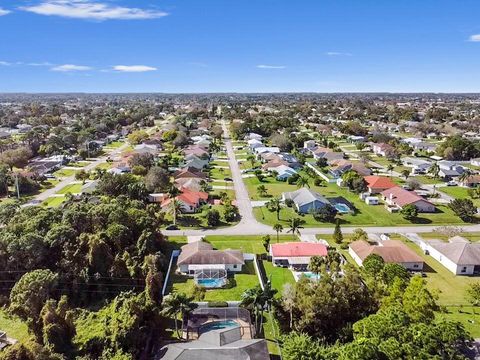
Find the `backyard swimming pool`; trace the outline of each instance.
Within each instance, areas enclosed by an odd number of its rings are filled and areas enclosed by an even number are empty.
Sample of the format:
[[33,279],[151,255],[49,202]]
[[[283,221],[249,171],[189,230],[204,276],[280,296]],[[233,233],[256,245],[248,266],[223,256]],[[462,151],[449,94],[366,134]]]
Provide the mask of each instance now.
[[318,280],[320,279],[320,275],[318,274],[316,274],[312,272],[305,272],[302,274],[311,280]]
[[199,328],[199,334],[201,334],[209,331],[223,329],[239,326],[239,325],[236,321],[232,320],[227,320],[210,322],[204,325]]
[[336,203],[334,206],[336,210],[340,213],[349,213],[351,211],[349,207],[346,205],[342,203]]
[[221,287],[225,285],[225,279],[220,279],[208,278],[206,279],[197,279],[197,284],[206,288],[217,288]]

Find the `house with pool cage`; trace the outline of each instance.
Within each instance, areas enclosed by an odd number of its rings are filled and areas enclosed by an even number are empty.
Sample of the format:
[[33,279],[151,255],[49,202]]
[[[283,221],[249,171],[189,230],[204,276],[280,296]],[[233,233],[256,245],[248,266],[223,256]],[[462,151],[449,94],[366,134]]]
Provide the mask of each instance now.
[[203,241],[196,241],[182,246],[180,254],[177,260],[177,268],[180,273],[193,277],[196,284],[209,288],[218,288],[226,285],[229,274],[234,273],[241,272],[245,263],[243,251],[237,250],[217,250],[213,249],[212,245]]

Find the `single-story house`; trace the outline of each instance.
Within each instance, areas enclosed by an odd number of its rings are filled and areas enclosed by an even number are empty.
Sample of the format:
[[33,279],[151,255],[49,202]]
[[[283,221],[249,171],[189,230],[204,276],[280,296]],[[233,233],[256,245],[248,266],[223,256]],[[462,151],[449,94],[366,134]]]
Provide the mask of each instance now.
[[327,256],[327,248],[324,244],[318,243],[296,242],[290,242],[286,243],[270,244],[269,254],[272,258],[272,263],[276,266],[289,267],[306,270],[312,256]]
[[173,343],[167,345],[160,350],[160,359],[165,360],[206,360],[210,359],[235,360],[269,360],[270,357],[265,339],[246,339],[242,338],[242,332],[240,326],[226,328],[208,331],[201,334],[198,339],[192,341]]
[[412,204],[417,207],[418,211],[427,213],[436,211],[436,206],[429,201],[423,198],[414,191],[409,191],[398,186],[395,186],[380,193],[388,206],[396,207],[401,210],[404,206]]
[[430,168],[432,164],[432,162],[428,160],[419,158],[407,157],[403,157],[402,161],[404,165],[412,168],[412,173],[415,174],[423,174],[427,173]]
[[327,199],[318,193],[311,190],[307,188],[302,188],[292,192],[286,192],[282,193],[282,201],[292,200],[297,211],[299,213],[305,214],[319,209],[331,203]]
[[185,245],[181,247],[181,251],[177,261],[178,270],[182,273],[191,275],[195,275],[195,271],[207,269],[213,269],[224,270],[228,272],[241,272],[244,264],[245,264],[243,252],[239,250],[214,250],[212,245],[203,241],[197,241]]
[[376,144],[373,144],[372,146],[372,150],[374,154],[382,156],[387,156],[392,153],[394,149],[393,146],[390,145],[385,143],[380,143]]
[[445,179],[449,179],[460,176],[465,170],[463,166],[458,163],[453,161],[442,160],[437,162],[438,165],[440,169],[439,174],[439,176]]
[[[185,188],[181,189],[182,193],[176,196],[176,200],[180,203],[180,209],[182,213],[194,213],[198,210],[200,206],[206,203],[208,199],[208,193],[199,191],[193,191]],[[169,196],[161,204],[161,208],[165,209],[171,204],[172,200]]]
[[196,156],[197,155],[190,155],[188,159],[185,159],[185,166],[188,167],[194,168],[198,170],[201,170],[208,166],[209,162],[208,159],[204,159]]
[[208,178],[207,177],[204,173],[200,171],[195,168],[190,167],[186,167],[184,168],[179,170],[174,173],[173,176],[175,179],[186,178],[196,178],[205,180]]
[[82,185],[81,192],[83,194],[92,194],[96,189],[98,185],[99,181],[100,180],[94,180],[92,181],[86,182],[86,183]]
[[262,141],[255,139],[250,139],[252,140],[248,140],[247,143],[250,149],[253,150],[258,147],[262,147],[264,146],[262,142]]
[[341,159],[335,160],[330,163],[331,168],[329,172],[333,177],[337,178],[341,177],[343,173],[351,170],[356,172],[362,176],[368,176],[372,174],[372,171],[361,163],[355,163],[348,160]]
[[175,186],[179,188],[188,189],[192,191],[201,191],[203,187],[202,184],[205,183],[205,180],[198,178],[180,178],[174,180],[175,184]]
[[423,268],[424,263],[423,259],[407,246],[400,241],[390,240],[382,241],[375,245],[374,245],[362,240],[352,242],[349,246],[349,253],[358,265],[362,266],[363,262],[369,255],[374,254],[379,255],[387,263],[395,263],[402,266],[408,270],[421,271]]
[[474,166],[480,167],[480,158],[473,158],[470,160],[470,164]]
[[313,140],[308,140],[304,142],[304,149],[313,150],[316,146],[316,142]]
[[471,188],[476,187],[480,185],[480,175],[476,174],[468,177],[467,179],[460,181],[459,182],[460,185],[465,187],[469,187]]
[[378,176],[372,175],[374,176],[365,176],[364,179],[365,180],[367,184],[368,192],[371,194],[377,194],[382,192],[393,187],[397,186],[391,179],[391,178],[383,176]]
[[158,154],[159,150],[157,146],[157,145],[148,144],[142,143],[143,144],[139,144],[134,147],[133,153],[142,154],[149,154],[154,155],[154,156]]
[[292,176],[297,174],[297,171],[290,167],[285,165],[281,165],[281,166],[270,168],[268,168],[268,171],[275,171],[279,174],[276,177],[277,180],[284,181],[291,177]]
[[319,160],[317,159],[323,158],[327,160],[327,162],[328,162],[345,158],[344,157],[344,153],[342,152],[335,152],[331,149],[322,147],[316,147],[312,152],[314,159]]
[[253,133],[249,133],[246,138],[248,140],[262,140],[263,136],[259,134],[255,133],[251,132]]
[[425,252],[443,265],[443,266],[456,275],[465,275],[480,274],[480,243],[472,243],[460,236],[452,237],[448,242],[437,240],[423,241],[420,246]]
[[277,147],[271,147],[261,146],[253,149],[254,152],[258,155],[259,155],[263,153],[272,153],[277,154],[275,153],[280,153],[280,149]]

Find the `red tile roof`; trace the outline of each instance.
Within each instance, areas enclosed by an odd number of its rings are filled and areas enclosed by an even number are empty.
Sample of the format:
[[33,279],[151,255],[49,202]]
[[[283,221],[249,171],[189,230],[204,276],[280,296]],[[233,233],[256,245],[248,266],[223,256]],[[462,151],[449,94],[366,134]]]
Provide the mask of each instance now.
[[368,187],[372,188],[381,189],[388,189],[396,186],[396,185],[390,178],[381,176],[377,176],[373,175],[374,176],[365,176],[364,178],[367,183]]
[[325,245],[317,243],[291,242],[292,243],[271,244],[271,250],[272,256],[277,257],[297,257],[320,256],[327,256],[327,248]]

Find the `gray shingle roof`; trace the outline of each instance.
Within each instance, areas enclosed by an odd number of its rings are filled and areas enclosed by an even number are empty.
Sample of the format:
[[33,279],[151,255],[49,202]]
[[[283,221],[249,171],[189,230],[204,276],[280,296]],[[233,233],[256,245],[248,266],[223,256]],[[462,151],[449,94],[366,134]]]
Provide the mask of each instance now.
[[302,188],[292,192],[286,192],[283,194],[285,199],[289,199],[293,200],[296,205],[299,206],[312,203],[314,201],[319,201],[325,204],[329,204],[329,201],[324,197],[318,193],[311,190],[307,188]]
[[438,240],[433,240],[427,243],[446,257],[458,265],[480,265],[480,243],[472,243],[460,241],[445,242]]

